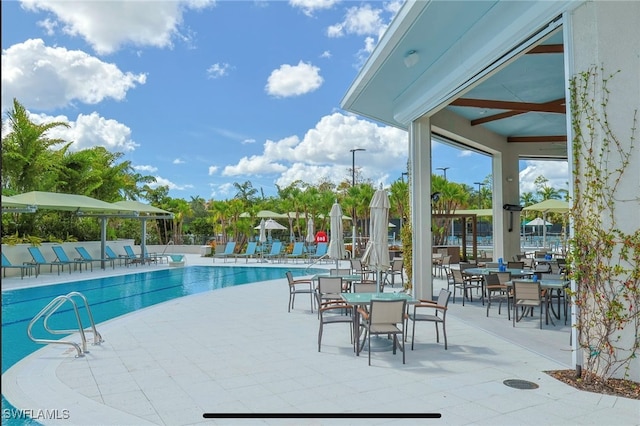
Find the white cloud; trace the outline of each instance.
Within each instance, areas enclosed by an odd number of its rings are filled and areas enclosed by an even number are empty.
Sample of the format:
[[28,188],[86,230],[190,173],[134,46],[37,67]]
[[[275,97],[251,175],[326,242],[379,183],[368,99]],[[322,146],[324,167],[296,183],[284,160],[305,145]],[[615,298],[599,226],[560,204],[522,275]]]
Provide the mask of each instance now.
[[185,161],[180,158],[177,158],[173,160],[173,164],[185,164]]
[[344,20],[331,26],[327,30],[327,35],[332,38],[345,36],[351,34],[361,36],[375,35],[379,37],[386,27],[381,17],[383,9],[372,8],[371,4],[365,4],[364,6],[352,7],[347,10]]
[[553,161],[549,160],[543,161],[537,161],[529,160],[525,162],[525,168],[519,173],[520,185],[520,193],[531,192],[535,194],[537,190],[534,184],[535,179],[541,176],[549,180],[548,185],[556,190],[561,189],[569,189],[568,182],[569,182],[568,161]]
[[208,169],[208,174],[209,176],[213,175],[218,171],[219,167],[217,166],[210,166]]
[[194,187],[190,184],[183,185],[179,185],[167,179],[160,176],[155,176],[157,182],[153,183],[149,183],[149,187],[153,188],[157,188],[161,186],[165,186],[169,187],[169,190],[184,190],[189,189]]
[[287,64],[281,65],[279,69],[274,70],[269,77],[265,90],[270,95],[278,97],[286,97],[297,96],[312,92],[316,90],[322,85],[324,80],[320,74],[320,69],[312,64],[301,61],[297,65],[293,66]]
[[321,58],[330,59],[332,56],[331,52],[327,50],[328,51],[324,51],[320,56]]
[[59,127],[53,128],[48,131],[47,136],[51,138],[59,138],[73,143],[70,147],[71,150],[80,150],[90,148],[96,146],[102,146],[113,152],[127,152],[135,150],[139,145],[131,139],[131,129],[125,125],[114,120],[101,117],[97,112],[93,112],[89,115],[79,114],[75,121],[70,121],[66,116],[60,115],[55,117],[43,114],[30,114],[30,119],[37,124],[49,123],[55,121],[69,123],[69,128]]
[[339,0],[289,0],[289,4],[293,7],[298,8],[302,10],[304,14],[311,17],[315,11],[320,10],[329,9],[339,2]]
[[46,47],[42,39],[31,39],[12,46],[2,51],[2,107],[5,111],[15,98],[19,99],[22,105],[29,109],[49,110],[58,107],[65,107],[77,101],[89,104],[96,104],[109,98],[120,101],[124,99],[128,91],[139,84],[146,84],[146,74],[123,73],[116,65],[107,63],[78,50],[70,50],[60,47]]
[[41,23],[48,29],[54,29],[56,24],[66,34],[83,38],[98,54],[110,54],[126,44],[139,47],[150,46],[161,48],[172,47],[172,38],[190,39],[190,35],[183,35],[180,30],[183,14],[188,9],[204,9],[215,4],[214,0],[149,2],[145,1],[88,1],[84,2],[33,0],[22,0],[23,9],[34,11],[49,11],[57,18],[55,24],[48,19],[49,23]]
[[132,166],[134,170],[144,173],[154,173],[157,171],[157,167],[149,165],[136,165]]
[[256,140],[252,138],[249,138],[244,140],[240,143],[243,144],[253,144],[257,141]]
[[226,166],[222,175],[231,176],[258,174],[275,174],[276,184],[285,186],[298,179],[315,184],[327,179],[337,184],[351,176],[352,156],[350,148],[363,148],[367,151],[356,153],[356,167],[363,177],[374,181],[385,180],[391,170],[405,170],[408,151],[407,132],[391,127],[379,126],[374,123],[337,112],[321,118],[314,128],[309,130],[301,141],[297,136],[290,136],[277,141],[266,140],[262,154],[249,157],[245,157],[235,165]]
[[216,79],[227,75],[231,67],[228,63],[217,63],[210,66],[207,70],[207,75],[209,79]]

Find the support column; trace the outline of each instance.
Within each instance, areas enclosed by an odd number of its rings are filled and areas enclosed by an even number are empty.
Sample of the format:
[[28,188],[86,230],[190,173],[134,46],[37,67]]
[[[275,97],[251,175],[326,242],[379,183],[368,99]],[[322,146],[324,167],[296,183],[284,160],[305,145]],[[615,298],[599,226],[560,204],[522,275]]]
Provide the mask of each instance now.
[[413,168],[411,172],[411,185],[410,192],[412,229],[413,233],[412,243],[413,257],[412,267],[413,281],[413,296],[419,298],[433,299],[432,264],[431,198],[431,138],[430,119],[425,117],[419,119],[411,124],[409,131],[409,158]]
[[505,262],[512,259],[516,254],[521,252],[520,241],[520,230],[521,212],[508,212],[503,209],[504,204],[520,204],[519,189],[519,157],[516,150],[505,143],[503,151],[493,155],[492,168],[494,201],[493,199],[494,237],[494,262],[499,258],[503,258]]

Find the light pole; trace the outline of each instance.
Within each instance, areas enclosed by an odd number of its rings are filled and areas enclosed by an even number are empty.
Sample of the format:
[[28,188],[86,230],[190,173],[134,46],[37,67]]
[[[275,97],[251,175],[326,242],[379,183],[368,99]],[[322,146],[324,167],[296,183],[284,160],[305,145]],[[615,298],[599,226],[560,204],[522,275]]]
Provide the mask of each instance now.
[[437,170],[441,170],[443,171],[443,175],[446,182],[447,181],[447,177],[446,172],[450,167],[438,167]]
[[[356,249],[356,209],[354,204],[352,212],[352,219],[353,223],[352,234],[352,252],[351,254],[353,259],[355,257]],[[355,177],[355,153],[359,151],[365,151],[365,148],[356,148],[349,150],[352,154],[352,187],[355,187],[356,182]]]
[[478,185],[478,201],[479,199],[478,209],[481,209],[482,207],[482,200],[481,187],[485,185],[485,183],[479,182],[475,182],[473,183]]

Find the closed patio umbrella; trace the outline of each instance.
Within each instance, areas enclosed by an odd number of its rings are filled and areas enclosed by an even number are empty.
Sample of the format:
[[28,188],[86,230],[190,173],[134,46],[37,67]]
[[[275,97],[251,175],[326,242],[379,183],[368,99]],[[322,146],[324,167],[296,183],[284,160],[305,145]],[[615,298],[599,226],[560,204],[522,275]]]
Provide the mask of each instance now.
[[259,228],[260,229],[259,240],[261,246],[260,249],[261,262],[262,262],[264,251],[264,245],[267,241],[266,230],[265,222],[264,218],[262,218],[260,223]]
[[309,217],[308,221],[307,222],[307,234],[305,240],[308,246],[314,243],[315,241],[314,223],[313,218]]
[[339,261],[343,259],[345,254],[343,238],[342,214],[342,210],[337,201],[333,205],[330,214],[330,228],[331,236],[328,248],[328,257],[336,260],[336,269],[339,269]]
[[370,239],[362,259],[367,264],[371,270],[377,271],[378,291],[381,284],[381,276],[383,271],[387,271],[390,265],[388,247],[388,220],[390,204],[387,191],[380,189],[375,192],[370,205]]

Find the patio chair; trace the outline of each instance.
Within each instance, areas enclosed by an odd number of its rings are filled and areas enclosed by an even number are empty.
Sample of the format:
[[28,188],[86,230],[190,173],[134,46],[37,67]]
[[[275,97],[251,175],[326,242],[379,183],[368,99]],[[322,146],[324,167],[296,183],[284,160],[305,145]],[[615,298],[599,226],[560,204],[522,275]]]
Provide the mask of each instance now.
[[294,259],[294,261],[298,259],[302,259],[306,257],[305,253],[304,252],[304,242],[295,242],[291,253],[289,254],[284,255],[285,262],[288,259]]
[[[515,327],[516,322],[518,322],[530,312],[532,312],[534,307],[540,307],[540,313],[539,317],[540,329],[542,329],[542,319],[543,297],[541,294],[541,287],[540,282],[534,282],[515,280],[513,282],[514,291],[513,310],[514,308],[513,319],[513,327]],[[518,307],[522,308],[520,316],[518,314]]]
[[296,294],[309,294],[311,302],[311,311],[313,314],[314,304],[314,299],[315,291],[313,287],[313,282],[309,279],[294,279],[291,271],[287,271],[286,276],[288,281],[289,289],[289,296],[288,313],[294,307],[295,299]]
[[[471,290],[475,288],[477,292],[481,295],[482,304],[484,307],[484,276],[480,275],[474,275],[466,272],[467,269],[473,268],[477,267],[474,264],[466,262],[460,262],[459,267],[465,282],[465,291],[464,295],[469,297],[471,302],[473,301],[472,292]],[[466,290],[470,290],[467,294]],[[463,307],[464,305],[464,297],[463,299]]]
[[13,265],[7,258],[3,252],[2,255],[2,261],[3,277],[6,277],[6,269],[10,268],[11,269],[20,269],[21,279],[23,279],[26,272],[30,277],[32,269],[35,273],[37,278],[38,272],[37,265],[30,263],[25,263],[21,265]]
[[309,255],[308,257],[310,260],[314,260],[319,261],[327,256],[328,244],[329,243],[324,242],[320,242],[316,244],[316,249],[315,253]]
[[68,265],[71,273],[71,265],[74,265],[74,268],[79,266],[80,273],[82,270],[82,265],[85,264],[85,271],[88,264],[92,270],[92,262],[81,259],[72,259],[68,257],[62,246],[52,246],[52,250],[53,250],[56,256],[56,260],[53,261],[59,263]]
[[[412,329],[412,336],[411,349],[414,349],[415,326],[416,322],[433,322],[436,330],[436,342],[439,342],[439,337],[438,324],[442,324],[444,340],[444,347],[446,351],[448,349],[446,331],[446,313],[448,309],[448,304],[451,294],[451,292],[445,289],[441,289],[437,299],[437,301],[419,299],[419,303],[413,305],[413,311],[408,314],[406,322],[410,320],[413,322]],[[425,310],[431,313],[424,313]]]
[[102,265],[102,262],[109,263],[111,264],[112,268],[116,269],[115,268],[115,259],[107,258],[103,258],[97,259],[93,258],[83,246],[77,246],[75,249],[81,257],[80,260],[82,260],[93,263],[94,262],[100,262]]
[[501,314],[501,306],[503,301],[507,301],[507,310],[509,311],[510,306],[509,301],[510,296],[509,293],[509,288],[506,283],[501,280],[499,274],[505,274],[510,277],[510,272],[500,272],[498,273],[494,273],[488,274],[485,278],[485,288],[487,296],[487,303],[486,316],[488,317],[492,302],[499,301],[498,310],[498,314]]
[[379,291],[377,282],[374,280],[361,280],[363,281],[353,283],[353,289],[354,293],[375,293]]
[[276,241],[272,244],[270,252],[264,255],[264,259],[280,260],[282,255],[281,253],[282,251],[282,242],[280,241]]
[[38,247],[28,247],[28,250],[32,257],[33,262],[36,266],[36,273],[40,275],[41,269],[40,271],[41,266],[46,265],[50,265],[50,273],[54,265],[57,267],[58,276],[59,275],[61,267],[64,272],[64,265],[58,262],[48,262]]
[[350,325],[350,336],[352,345],[354,341],[353,336],[354,332],[353,327],[353,317],[347,313],[353,310],[353,306],[348,304],[343,300],[328,300],[321,303],[318,310],[320,319],[319,323],[318,340],[318,352],[321,352],[321,344],[324,326],[330,324],[346,323]]
[[362,279],[363,280],[367,280],[372,271],[368,269],[366,265],[363,264],[361,259],[357,259],[354,258],[350,259],[350,264],[352,272],[352,274],[357,275],[361,275]]
[[128,261],[128,257],[125,255],[117,255],[110,246],[105,246],[105,255],[106,255],[108,259],[116,261],[117,259],[119,262],[119,264],[121,267],[123,259],[125,262],[125,266],[128,266],[129,262]]
[[[392,263],[389,269],[385,274],[385,283],[389,283],[393,288],[395,285],[395,276],[399,276],[402,284],[404,287],[403,266],[403,259],[397,258],[392,260]],[[389,281],[389,276],[391,278]]]
[[147,259],[142,256],[137,256],[132,247],[128,245],[123,246],[124,251],[125,249],[126,257],[130,263],[137,263],[144,264],[146,260]]
[[[316,291],[316,295],[318,304],[319,307],[324,301],[331,300],[342,300],[341,295],[340,295],[344,290],[344,285],[342,277],[330,276],[322,276],[318,278],[318,283]],[[318,316],[319,318],[319,311]]]
[[[368,309],[361,307],[358,308],[358,313],[362,318],[359,326],[365,330],[364,339],[368,340],[368,362],[371,366],[371,336],[383,335],[392,336],[393,340],[393,353],[395,356],[397,347],[403,352],[403,364],[405,364],[405,315],[407,303],[405,299],[395,300],[372,299]],[[359,355],[360,344],[358,342],[358,353]]]
[[439,271],[439,275],[441,279],[445,276],[446,272],[450,267],[451,259],[452,255],[443,255],[439,260],[437,264],[435,265],[436,271]]
[[226,259],[235,256],[234,252],[236,244],[236,242],[235,241],[231,241],[226,243],[225,249],[223,253],[220,253],[214,254],[213,259],[213,263],[215,263],[215,259],[218,258],[223,258],[226,263]]
[[257,242],[248,242],[247,247],[244,253],[240,253],[235,255],[235,261],[237,262],[238,257],[239,258],[244,258],[246,259],[246,263],[248,263],[249,258],[254,257],[255,257],[257,248]]
[[507,268],[510,269],[516,269],[523,270],[525,265],[525,262],[523,261],[508,261],[507,264]]

